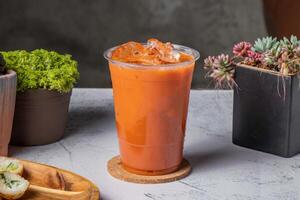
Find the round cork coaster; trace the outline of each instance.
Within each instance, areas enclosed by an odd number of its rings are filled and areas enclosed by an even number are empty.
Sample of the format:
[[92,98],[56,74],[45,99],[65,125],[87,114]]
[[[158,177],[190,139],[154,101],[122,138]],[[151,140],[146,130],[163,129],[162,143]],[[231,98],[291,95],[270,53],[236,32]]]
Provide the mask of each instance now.
[[115,156],[110,160],[108,161],[107,168],[110,175],[120,180],[136,183],[145,184],[150,184],[163,183],[176,181],[185,177],[189,175],[192,169],[191,166],[188,161],[184,159],[181,165],[178,170],[169,174],[163,175],[156,175],[152,176],[140,175],[134,174],[123,169],[121,162],[120,156]]

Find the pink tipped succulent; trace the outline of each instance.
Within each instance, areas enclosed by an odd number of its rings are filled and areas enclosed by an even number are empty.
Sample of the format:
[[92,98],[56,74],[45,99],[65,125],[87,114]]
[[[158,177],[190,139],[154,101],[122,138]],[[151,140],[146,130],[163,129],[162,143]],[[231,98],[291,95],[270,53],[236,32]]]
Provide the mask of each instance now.
[[204,67],[205,69],[209,69],[213,67],[215,59],[215,57],[214,56],[210,56],[205,59],[204,60]]
[[294,51],[296,56],[300,57],[300,46],[298,46]]
[[237,43],[239,44],[234,45],[233,50],[233,54],[238,57],[243,57],[247,56],[247,52],[251,49],[252,45],[251,43],[243,41],[244,42]]
[[232,64],[231,59],[229,56],[229,55],[222,54],[218,56],[214,59],[214,65],[217,67],[225,68],[231,65]]
[[283,62],[288,62],[289,58],[289,55],[287,51],[284,51],[281,55],[279,59]]
[[233,79],[234,71],[233,64],[231,58],[230,59],[229,55],[221,54],[220,56],[214,57],[210,56],[204,60],[204,64],[205,68],[209,70],[207,75],[212,78],[216,81],[216,87],[222,87],[225,82],[225,86],[227,84],[231,89],[235,84],[233,83],[235,83]]
[[291,39],[285,38],[281,40],[277,40],[277,38],[270,37],[266,37],[257,39],[253,45],[247,41],[240,42],[233,47],[233,52],[234,56],[230,57],[227,55],[211,56],[204,60],[205,67],[208,71],[207,75],[212,78],[215,82],[217,87],[227,85],[231,88],[236,85],[234,81],[235,63],[240,63],[264,69],[272,70],[278,72],[283,75],[300,74],[300,41],[295,36],[291,36]]
[[253,59],[253,61],[257,62],[261,61],[262,57],[263,56],[259,53],[255,52],[251,50],[248,50],[247,53],[247,57],[250,57],[248,58]]

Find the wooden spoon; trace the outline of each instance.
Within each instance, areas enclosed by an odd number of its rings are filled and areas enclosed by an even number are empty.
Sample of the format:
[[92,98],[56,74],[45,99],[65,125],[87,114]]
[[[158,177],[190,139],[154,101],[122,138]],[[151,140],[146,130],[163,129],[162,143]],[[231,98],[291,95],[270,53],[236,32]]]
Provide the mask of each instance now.
[[88,199],[86,198],[90,195],[89,194],[87,191],[77,192],[70,191],[66,191],[55,189],[48,188],[35,185],[30,185],[28,189],[28,191],[30,191],[36,193],[40,193],[38,194],[45,196],[43,197],[48,197],[52,199],[63,200],[79,200]]

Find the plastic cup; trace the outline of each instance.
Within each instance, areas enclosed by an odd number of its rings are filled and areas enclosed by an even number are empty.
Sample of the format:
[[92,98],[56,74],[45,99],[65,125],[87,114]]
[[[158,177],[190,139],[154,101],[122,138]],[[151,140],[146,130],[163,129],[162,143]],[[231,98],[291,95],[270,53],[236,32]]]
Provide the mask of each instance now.
[[194,59],[190,61],[174,64],[165,64],[152,66],[120,62],[111,59],[111,53],[116,47],[109,49],[104,53],[104,57],[108,60],[112,80],[115,110],[115,117],[122,165],[126,170],[136,174],[151,175],[158,175],[167,174],[177,170],[182,162],[184,141],[191,83],[195,62],[199,58],[199,54],[196,50],[180,45],[173,45],[177,51],[187,54],[192,55]]

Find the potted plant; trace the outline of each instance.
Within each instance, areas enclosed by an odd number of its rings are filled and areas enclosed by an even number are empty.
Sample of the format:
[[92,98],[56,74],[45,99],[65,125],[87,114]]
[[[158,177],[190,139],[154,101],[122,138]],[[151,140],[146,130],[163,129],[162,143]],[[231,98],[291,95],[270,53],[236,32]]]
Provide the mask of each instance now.
[[1,54],[0,55],[0,156],[7,156],[8,149],[8,145],[11,137],[11,133],[14,111],[15,105],[16,89],[17,79],[16,74],[15,72],[11,70],[7,70],[5,66],[5,62]]
[[39,49],[29,52],[24,50],[18,51],[2,52],[8,69],[14,70],[18,74],[16,103],[11,143],[17,145],[41,145],[54,142],[62,138],[66,124],[69,104],[72,89],[79,76],[77,68],[77,62],[73,60],[70,55],[61,55],[53,51]]
[[294,35],[290,39],[284,38],[280,40],[271,37],[267,37],[257,40],[253,45],[248,42],[241,42],[234,46],[233,51],[233,58],[223,54],[216,57],[209,57],[205,59],[205,68],[209,70],[208,75],[214,79],[219,87],[226,85],[234,89],[233,124],[233,143],[242,146],[270,153],[284,157],[290,157],[300,152],[300,124],[298,120],[300,116],[300,84],[298,75],[300,70],[300,42]]

